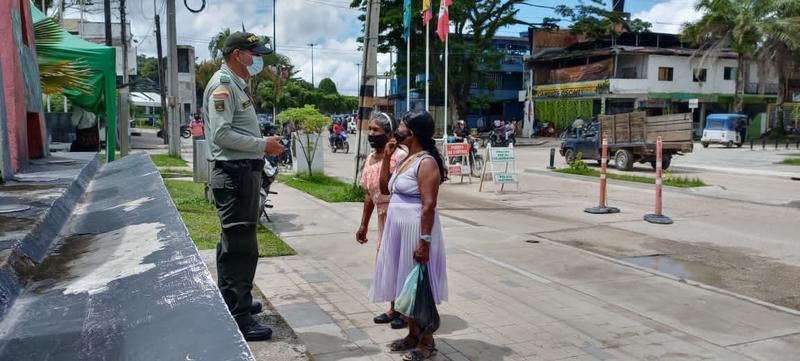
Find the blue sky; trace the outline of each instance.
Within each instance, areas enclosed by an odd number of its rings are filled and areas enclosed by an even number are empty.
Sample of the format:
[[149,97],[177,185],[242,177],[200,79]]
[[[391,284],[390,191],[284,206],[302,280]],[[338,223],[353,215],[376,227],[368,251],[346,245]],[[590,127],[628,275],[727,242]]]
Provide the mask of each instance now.
[[[315,82],[329,76],[335,81],[342,94],[356,95],[358,63],[361,59],[361,53],[357,51],[356,39],[362,27],[357,19],[358,11],[348,8],[350,0],[277,0],[277,51],[290,57],[304,79],[311,81],[311,48],[306,44],[315,43],[314,66]],[[208,57],[207,45],[213,35],[226,28],[240,30],[243,24],[250,32],[271,36],[273,27],[273,11],[272,0],[207,0],[207,8],[199,14],[190,13],[183,5],[183,1],[177,0],[177,28],[179,44],[193,45],[200,60]],[[692,6],[696,0],[626,0],[626,10],[634,16],[654,23],[654,31],[677,32],[681,23],[698,17]],[[138,0],[128,2],[128,17],[132,23],[132,29],[138,53],[154,56],[156,52],[153,21],[154,7],[162,15],[162,34],[166,34],[164,0]],[[544,17],[556,17],[552,10],[525,6],[520,6],[520,19],[531,22],[539,22]],[[578,0],[531,0],[527,3],[545,6],[578,5]],[[379,54],[378,72],[384,72],[390,67],[390,54]],[[499,35],[516,35],[521,31],[527,31],[523,25],[503,29]],[[91,20],[102,20],[102,1],[99,7],[85,17]],[[202,0],[187,0],[190,6],[198,7]],[[377,85],[381,96],[385,87],[382,81]],[[434,9],[437,13],[439,0],[432,0]],[[68,17],[79,17],[78,12],[70,12]]]

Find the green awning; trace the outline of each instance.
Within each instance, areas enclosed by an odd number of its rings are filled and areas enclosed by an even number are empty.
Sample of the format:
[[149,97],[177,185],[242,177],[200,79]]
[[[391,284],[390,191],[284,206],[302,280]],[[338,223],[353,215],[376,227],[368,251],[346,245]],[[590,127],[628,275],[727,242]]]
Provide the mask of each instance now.
[[[84,40],[77,36],[71,34],[62,28],[62,39],[60,43],[52,46],[60,50],[46,57],[39,56],[39,62],[70,61],[79,61],[92,71],[92,75],[89,79],[87,85],[93,90],[88,95],[74,90],[69,90],[64,93],[71,103],[99,115],[106,115],[106,137],[108,161],[114,161],[116,146],[116,54],[114,48],[92,43]],[[33,22],[39,22],[47,17],[33,5],[31,5],[32,17]]]

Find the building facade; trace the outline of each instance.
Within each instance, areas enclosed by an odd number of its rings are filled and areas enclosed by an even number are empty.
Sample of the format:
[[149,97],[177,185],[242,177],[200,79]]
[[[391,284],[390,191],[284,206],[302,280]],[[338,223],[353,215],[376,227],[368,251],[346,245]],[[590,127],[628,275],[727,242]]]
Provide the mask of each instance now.
[[41,91],[31,10],[29,0],[0,1],[0,180],[7,180],[27,165],[30,159],[44,157],[47,153],[44,122],[42,111]]
[[[105,44],[105,23],[101,22],[96,22],[82,21],[79,19],[64,19],[62,25],[69,33],[76,35],[87,41],[103,45]],[[115,49],[116,53],[116,71],[119,83],[123,75],[123,52],[121,30],[121,23],[112,23],[111,27],[112,41],[112,45]],[[126,23],[126,28],[128,52],[128,75],[134,78],[137,74],[137,48],[133,46],[132,41],[133,37],[130,23]]]
[[[590,41],[566,34],[554,35],[550,32],[533,31],[532,54],[526,61],[534,106],[534,117],[541,122],[554,122],[558,128],[565,128],[577,115],[585,118],[601,114],[615,114],[644,109],[650,116],[691,111],[689,101],[696,98],[700,105],[694,113],[696,129],[700,130],[706,114],[716,112],[730,112],[733,108],[737,71],[737,53],[724,49],[713,57],[703,57],[701,52],[682,42],[677,35],[654,33],[624,33],[620,37]],[[761,64],[750,64],[744,73],[745,81],[744,112],[752,118],[768,111],[770,104],[776,101],[778,95],[777,73],[767,65],[760,69]]]

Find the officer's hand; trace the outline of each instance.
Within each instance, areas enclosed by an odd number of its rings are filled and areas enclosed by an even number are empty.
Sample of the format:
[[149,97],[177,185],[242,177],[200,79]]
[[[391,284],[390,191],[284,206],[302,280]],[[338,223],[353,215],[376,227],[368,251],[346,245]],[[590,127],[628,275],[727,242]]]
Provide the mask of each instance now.
[[273,136],[271,137],[267,137],[266,148],[265,146],[264,152],[268,155],[272,156],[276,156],[280,154],[284,151],[284,147],[281,142],[281,136]]
[[384,156],[387,158],[391,158],[396,149],[397,149],[398,145],[397,141],[395,139],[391,138],[387,143],[384,149]]

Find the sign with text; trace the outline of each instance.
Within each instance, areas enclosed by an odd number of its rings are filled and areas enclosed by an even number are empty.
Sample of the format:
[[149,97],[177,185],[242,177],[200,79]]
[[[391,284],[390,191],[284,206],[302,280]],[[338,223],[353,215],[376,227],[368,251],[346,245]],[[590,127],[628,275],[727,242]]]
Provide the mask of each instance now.
[[492,161],[502,162],[507,161],[515,161],[515,156],[513,148],[491,148],[491,152],[490,156]]
[[449,157],[455,157],[468,156],[470,152],[470,143],[449,143],[446,145],[447,155]]
[[494,182],[498,184],[510,184],[517,183],[517,175],[514,173],[495,173],[493,174],[494,180]]
[[448,175],[453,176],[469,175],[470,173],[470,167],[467,165],[453,165],[448,167]]
[[697,98],[693,99],[689,99],[689,108],[691,109],[695,109],[699,107],[699,99],[695,99]]

